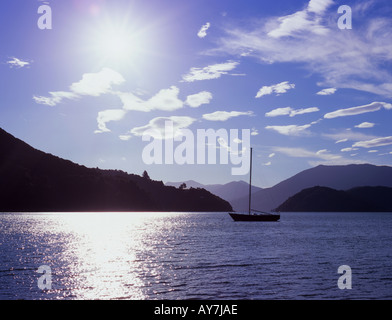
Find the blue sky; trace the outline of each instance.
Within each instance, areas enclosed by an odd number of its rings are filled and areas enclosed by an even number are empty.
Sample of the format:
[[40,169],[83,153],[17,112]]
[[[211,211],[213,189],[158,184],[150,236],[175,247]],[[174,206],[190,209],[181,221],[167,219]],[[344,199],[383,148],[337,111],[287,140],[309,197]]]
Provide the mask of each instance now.
[[[146,144],[137,133],[144,127],[153,126],[157,119],[176,117],[182,127],[195,131],[199,129],[248,129],[252,130],[251,143],[254,149],[254,184],[261,186],[270,186],[303,170],[320,164],[335,165],[357,163],[392,165],[392,135],[390,123],[392,111],[392,6],[389,0],[340,1],[336,0],[216,1],[193,0],[147,1],[97,0],[47,1],[4,0],[0,6],[0,127],[39,149],[90,167],[117,169],[140,175],[146,169],[154,180],[181,181],[192,179],[206,184],[225,183],[234,180],[247,180],[248,176],[231,176],[231,165],[146,165],[140,156]],[[36,23],[42,15],[37,12],[41,5],[48,5],[52,11],[52,30],[41,30]],[[340,29],[338,7],[348,5],[352,11],[352,29]]]

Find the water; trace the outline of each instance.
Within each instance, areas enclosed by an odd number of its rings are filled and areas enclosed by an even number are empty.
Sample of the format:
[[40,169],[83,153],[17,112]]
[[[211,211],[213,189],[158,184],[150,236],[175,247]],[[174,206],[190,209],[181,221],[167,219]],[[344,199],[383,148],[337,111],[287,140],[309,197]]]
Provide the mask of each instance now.
[[[227,213],[75,213],[13,214],[1,213],[0,218],[0,299],[130,299],[134,300],[175,299],[259,300],[264,299],[392,299],[392,213],[283,213],[279,223],[234,223]],[[339,290],[337,283],[339,278],[338,269],[340,265],[349,265],[352,271],[352,290]],[[41,274],[36,271],[43,265],[51,268],[51,289],[41,290],[38,285]]]

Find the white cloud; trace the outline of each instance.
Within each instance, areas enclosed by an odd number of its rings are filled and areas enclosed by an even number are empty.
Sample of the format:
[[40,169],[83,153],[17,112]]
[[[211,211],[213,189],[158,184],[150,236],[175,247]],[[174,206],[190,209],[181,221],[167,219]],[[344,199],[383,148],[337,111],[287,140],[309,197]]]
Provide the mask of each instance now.
[[122,75],[115,71],[111,69],[107,68],[103,68],[100,72],[96,73],[87,73],[82,76],[82,80],[71,85],[70,88],[73,93],[81,95],[96,96],[107,93],[112,89],[112,85],[118,85],[126,81],[125,80]]
[[324,115],[324,118],[329,119],[340,117],[357,115],[366,113],[378,111],[384,108],[388,110],[392,109],[392,104],[390,104],[383,102],[373,102],[373,103],[366,105],[355,107],[345,109],[341,109],[333,112],[328,113]]
[[259,133],[257,129],[253,128],[252,128],[251,132],[251,136],[257,136]]
[[191,82],[195,81],[215,79],[219,78],[223,75],[225,75],[236,68],[240,64],[235,61],[226,61],[228,62],[208,66],[203,68],[191,68],[190,72],[182,77],[184,82]]
[[206,91],[202,91],[202,92],[193,95],[189,95],[186,100],[186,104],[190,106],[191,107],[195,108],[199,107],[204,104],[209,104],[213,97],[211,93]]
[[269,86],[263,86],[258,92],[256,96],[256,98],[259,98],[263,96],[268,95],[275,93],[278,95],[281,94],[286,93],[288,90],[293,89],[295,88],[295,84],[291,84],[287,81],[283,82],[281,82],[281,83]]
[[144,100],[138,97],[134,94],[130,92],[128,93],[117,92],[116,94],[119,96],[123,104],[123,109],[130,111],[136,111],[149,112],[154,110],[173,111],[177,110],[183,107],[184,104],[185,103],[178,98],[179,93],[179,89],[175,86],[171,86],[170,88],[161,90],[154,96],[148,100]]
[[318,92],[317,91],[317,95],[321,95],[325,96],[329,95],[333,95],[337,90],[336,88],[326,88],[328,89],[324,89]]
[[365,141],[361,141],[357,142],[353,145],[353,147],[372,148],[383,146],[392,145],[392,136],[388,136],[390,137],[383,137]]
[[333,0],[311,0],[308,5],[307,11],[312,12],[319,14],[322,14],[333,4]]
[[341,149],[341,152],[349,152],[356,151],[359,149],[357,148],[347,147],[349,148],[345,148]]
[[272,130],[277,132],[283,135],[292,136],[300,136],[307,135],[311,134],[306,130],[309,129],[312,125],[310,124],[305,124],[307,125],[300,126],[296,125],[276,126],[266,126],[265,128],[268,130]]
[[364,122],[360,124],[355,126],[357,128],[373,128],[375,125],[375,123]]
[[197,120],[190,117],[184,116],[172,116],[170,117],[158,117],[151,120],[147,125],[140,127],[133,128],[130,132],[136,136],[148,135],[156,139],[160,139],[162,140],[167,139],[171,139],[177,136],[181,136],[181,129],[187,128]]
[[96,97],[107,93],[111,93],[112,85],[118,85],[124,82],[125,80],[122,75],[115,71],[111,69],[107,68],[103,68],[100,72],[96,73],[87,73],[83,75],[81,81],[73,83],[70,87],[70,91],[65,91],[49,92],[50,96],[49,97],[39,96],[32,96],[36,103],[54,106],[59,103],[64,99],[75,99],[83,95]]
[[120,140],[125,141],[129,141],[132,137],[131,135],[120,135],[119,138]]
[[219,39],[217,48],[211,51],[239,55],[246,54],[257,59],[263,63],[298,63],[310,72],[321,76],[320,86],[340,89],[347,88],[369,92],[388,97],[392,97],[392,71],[384,66],[392,60],[392,42],[386,40],[392,38],[392,20],[388,17],[381,16],[383,11],[378,11],[378,15],[373,13],[367,14],[355,28],[346,32],[339,30],[336,24],[336,20],[339,16],[334,7],[330,6],[333,1],[309,1],[308,7],[283,17],[277,17],[263,18],[251,24],[230,24],[225,29],[225,34]]
[[324,35],[329,32],[328,28],[324,27],[321,23],[321,17],[329,7],[333,4],[333,0],[311,0],[309,3],[307,8],[301,11],[298,11],[293,14],[277,18],[276,22],[271,25],[275,28],[268,32],[268,36],[274,38],[278,38],[290,36],[297,33],[306,32],[311,32],[317,35]]
[[346,138],[339,140],[335,142],[337,144],[346,142],[349,140]]
[[319,109],[315,107],[302,109],[297,109],[297,110],[290,108],[292,107],[287,107],[285,108],[278,108],[266,113],[265,116],[268,117],[272,117],[288,115],[291,117],[293,117],[297,115],[301,115],[303,114],[316,112],[320,111]]
[[97,133],[108,132],[112,131],[107,128],[106,123],[112,121],[119,121],[123,119],[126,113],[126,111],[121,109],[109,109],[111,110],[107,110],[99,112],[97,118],[98,128],[99,129],[94,132]]
[[207,36],[207,31],[210,27],[211,26],[209,22],[206,23],[206,24],[202,26],[197,35],[198,35],[199,38],[203,38]]
[[275,157],[276,153],[272,153],[267,157],[271,158]]
[[208,114],[204,114],[203,117],[203,119],[210,121],[226,121],[230,119],[231,118],[241,116],[252,116],[253,114],[253,112],[252,111],[244,112],[233,111],[229,112],[225,111],[216,111],[216,112]]
[[12,68],[22,68],[30,65],[30,62],[26,61],[24,61],[15,57],[12,57],[11,60],[7,61],[6,63]]

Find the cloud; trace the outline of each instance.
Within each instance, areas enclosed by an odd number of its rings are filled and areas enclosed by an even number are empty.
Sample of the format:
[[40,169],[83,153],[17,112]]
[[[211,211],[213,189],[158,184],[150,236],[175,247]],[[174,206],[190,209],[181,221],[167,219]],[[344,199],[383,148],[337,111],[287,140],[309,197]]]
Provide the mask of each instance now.
[[61,102],[64,99],[76,99],[80,97],[76,94],[72,92],[69,92],[59,91],[57,92],[49,92],[50,96],[50,97],[37,96],[33,96],[33,99],[36,103],[50,106],[54,106]]
[[314,107],[313,108],[299,109],[296,110],[291,108],[292,107],[287,107],[285,108],[278,108],[266,113],[265,116],[268,117],[273,117],[289,115],[291,117],[293,117],[297,115],[301,115],[303,114],[316,112],[320,111],[318,108]]
[[126,81],[125,80],[122,75],[115,71],[111,69],[107,68],[103,68],[100,72],[96,73],[87,73],[82,76],[82,80],[78,82],[74,83],[70,86],[70,90],[74,93],[79,95],[96,96],[107,93],[112,89],[112,85],[118,85]]
[[229,112],[225,111],[216,111],[216,112],[208,114],[204,114],[203,117],[203,119],[210,121],[226,121],[231,118],[245,115],[248,116],[252,116],[253,114],[253,112],[252,111],[244,112],[233,111]]
[[211,26],[209,22],[206,23],[206,24],[202,26],[197,35],[198,35],[199,38],[203,38],[207,36],[207,31],[210,27]]
[[336,20],[339,16],[336,11],[331,5],[333,1],[315,1],[311,0],[307,7],[290,15],[278,17],[261,18],[248,24],[240,23],[227,25],[221,38],[217,40],[217,46],[212,52],[229,54],[241,56],[245,54],[249,57],[254,57],[262,63],[294,63],[299,64],[308,71],[322,77],[319,85],[338,89],[347,88],[369,92],[388,97],[392,97],[392,71],[384,66],[392,61],[392,42],[386,40],[392,38],[392,20],[381,10],[375,12],[367,12],[366,16],[361,16],[361,23],[351,30],[338,30]]
[[129,93],[118,92],[116,93],[122,101],[124,110],[133,111],[149,112],[155,110],[170,111],[174,111],[182,108],[184,104],[178,97],[180,90],[176,86],[172,86],[169,88],[160,90],[158,93],[148,100],[144,100],[138,97],[134,94],[129,92]]
[[206,91],[205,91],[200,92],[200,93],[188,96],[185,103],[190,106],[190,107],[195,108],[199,107],[204,104],[209,104],[213,97],[211,93]]
[[375,123],[364,122],[360,124],[355,126],[357,128],[373,128],[375,125]]
[[281,82],[281,83],[270,86],[263,86],[258,92],[256,96],[256,98],[259,98],[265,95],[269,95],[273,93],[275,93],[278,95],[284,93],[286,93],[288,90],[293,89],[295,88],[295,84],[291,84],[287,81],[283,82]]
[[318,92],[317,91],[317,95],[327,96],[328,95],[332,95],[338,90],[335,88],[326,88],[328,89],[324,89]]
[[223,75],[225,75],[236,68],[240,63],[231,60],[224,63],[212,65],[202,68],[191,68],[190,72],[182,77],[183,81],[187,82],[191,82],[203,80],[207,80],[220,78]]
[[30,65],[30,62],[26,61],[24,61],[15,57],[11,57],[9,61],[5,62],[12,68],[22,68],[26,67]]
[[337,144],[346,142],[349,140],[346,138],[339,140],[335,142]]
[[313,125],[311,124],[305,124],[307,125],[300,126],[296,125],[276,126],[266,126],[265,129],[275,131],[283,135],[292,136],[301,136],[308,135],[311,133],[310,132],[306,130],[308,129]]
[[124,82],[125,80],[122,75],[115,71],[111,69],[107,68],[103,68],[100,72],[94,73],[87,73],[82,76],[82,79],[78,82],[73,83],[70,87],[70,91],[63,91],[49,92],[50,96],[49,97],[41,96],[33,96],[34,101],[39,104],[42,104],[50,106],[54,106],[61,102],[64,99],[75,99],[85,95],[97,97],[103,94],[110,93],[112,89],[112,85],[118,85]]
[[310,151],[306,149],[302,148],[279,147],[278,147],[274,147],[273,150],[276,152],[284,154],[291,157],[300,158],[314,158],[326,160],[335,160],[343,158],[341,157],[343,156],[332,154],[330,153],[325,150],[320,150],[323,152],[317,151],[319,152]]
[[112,121],[119,121],[123,119],[126,113],[126,111],[121,109],[110,109],[112,110],[107,110],[99,112],[98,115],[97,120],[98,126],[98,130],[95,131],[95,133],[109,132],[112,131],[107,128],[106,123]]
[[251,132],[251,136],[255,136],[259,135],[259,133],[257,129],[253,128],[252,128]]
[[358,115],[361,114],[378,111],[384,108],[388,110],[392,109],[392,104],[390,104],[383,102],[373,102],[373,103],[366,105],[351,108],[343,109],[338,110],[330,113],[325,114],[324,117],[326,119],[331,119],[339,117]]
[[342,155],[336,154],[331,153],[325,150],[321,150],[316,152],[302,148],[279,147],[275,147],[272,149],[276,152],[281,153],[290,157],[299,158],[309,159],[308,163],[312,166],[325,165],[340,165],[357,164],[361,164],[366,163],[363,161],[344,158]]
[[392,145],[392,136],[388,136],[390,137],[383,137],[365,141],[361,141],[357,142],[353,145],[353,147],[372,148],[383,146]]
[[187,128],[197,120],[190,117],[184,116],[172,116],[170,117],[158,117],[151,120],[147,125],[140,127],[133,128],[130,132],[136,136],[148,135],[156,139],[164,140],[165,139],[171,139],[177,136],[182,136],[181,129]]
[[311,0],[309,3],[307,8],[301,11],[298,11],[293,14],[277,18],[276,22],[274,24],[274,29],[268,32],[268,36],[274,38],[279,38],[284,37],[291,36],[296,33],[300,33],[304,31],[313,33],[317,35],[324,35],[329,32],[328,28],[324,27],[321,23],[321,15],[324,14],[328,7],[333,4],[333,0]]
[[128,141],[133,137],[131,135],[120,135],[119,138],[120,140],[124,141]]
[[335,143],[340,143],[349,141],[353,141],[370,140],[378,138],[377,136],[364,134],[360,132],[356,132],[351,130],[352,129],[348,129],[346,130],[339,131],[332,133],[326,133],[322,134],[322,136],[328,139],[334,140],[337,142]]

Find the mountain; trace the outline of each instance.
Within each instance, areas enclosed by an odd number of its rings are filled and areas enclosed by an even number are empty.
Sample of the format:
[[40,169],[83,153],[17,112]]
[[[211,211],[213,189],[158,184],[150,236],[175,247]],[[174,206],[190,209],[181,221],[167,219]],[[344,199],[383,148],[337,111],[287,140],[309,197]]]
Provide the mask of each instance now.
[[303,190],[291,197],[278,207],[275,211],[290,212],[392,212],[392,188],[384,187],[358,187],[345,191],[337,190],[330,188],[317,186]]
[[[378,166],[367,164],[359,165],[333,166],[325,166],[321,165],[301,172],[288,179],[281,182],[273,187],[261,190],[255,193],[252,197],[252,207],[258,210],[269,211],[276,208],[289,198],[302,190],[316,186],[321,186],[339,190],[348,190],[356,187],[369,186],[379,186],[392,187],[392,167],[386,166]],[[231,204],[236,211],[243,211],[247,210],[249,197],[245,196],[241,198],[231,202]]]
[[35,149],[22,141],[0,129],[0,211],[6,212],[27,211],[37,212],[60,211],[68,212],[73,211],[232,211],[231,205],[226,201],[203,189],[192,188],[184,190],[173,187],[165,186],[162,181],[154,181],[148,178],[115,170],[104,170],[88,168]]
[[[234,181],[226,184],[222,184],[204,185],[192,180],[184,182],[187,186],[188,187],[194,187],[203,188],[225,200],[231,203],[239,198],[248,197],[249,191],[249,184],[243,181]],[[168,182],[166,185],[172,186],[179,187],[183,182]],[[263,189],[252,185],[252,194],[253,194]]]

